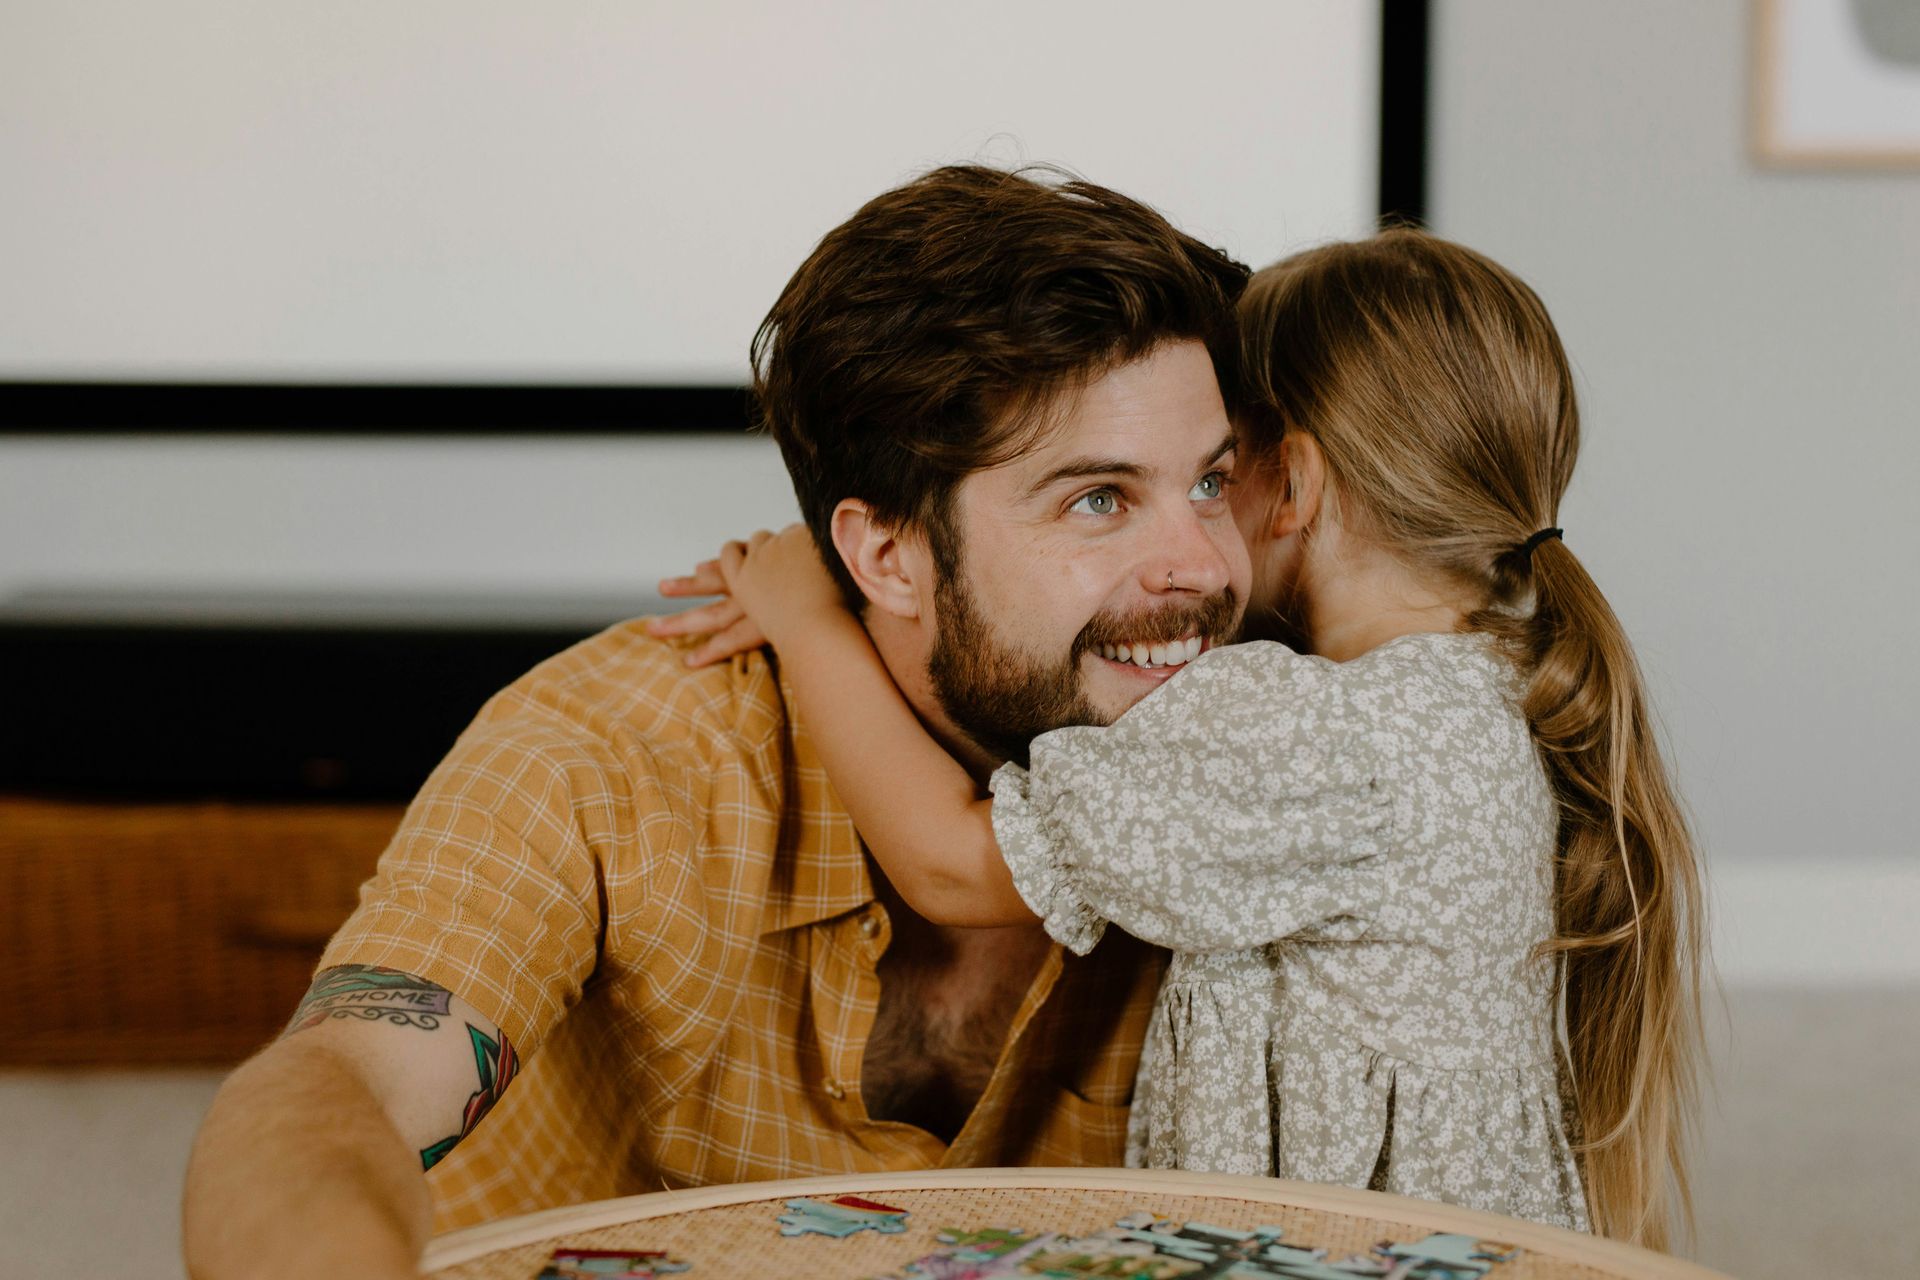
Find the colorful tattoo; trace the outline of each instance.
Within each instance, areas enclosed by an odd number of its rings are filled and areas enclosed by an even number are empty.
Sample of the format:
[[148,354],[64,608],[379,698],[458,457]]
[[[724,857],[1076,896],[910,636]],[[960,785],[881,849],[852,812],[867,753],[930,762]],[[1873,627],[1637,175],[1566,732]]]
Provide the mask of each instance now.
[[[394,969],[359,965],[333,967],[318,975],[283,1036],[302,1031],[332,1019],[351,1018],[435,1031],[451,1011],[452,993],[438,985]],[[469,1023],[465,1023],[480,1088],[465,1103],[459,1132],[420,1150],[423,1169],[431,1169],[487,1116],[519,1071],[519,1060],[504,1034],[487,1035]]]
[[423,1169],[431,1169],[477,1126],[497,1102],[518,1071],[518,1059],[504,1035],[490,1038],[468,1023],[466,1027],[472,1045],[480,1087],[466,1102],[460,1132],[420,1151]]
[[305,1030],[331,1019],[353,1018],[369,1021],[383,1021],[429,1031],[436,1030],[450,1011],[451,992],[435,984],[394,969],[356,965],[331,968],[318,975],[282,1037]]

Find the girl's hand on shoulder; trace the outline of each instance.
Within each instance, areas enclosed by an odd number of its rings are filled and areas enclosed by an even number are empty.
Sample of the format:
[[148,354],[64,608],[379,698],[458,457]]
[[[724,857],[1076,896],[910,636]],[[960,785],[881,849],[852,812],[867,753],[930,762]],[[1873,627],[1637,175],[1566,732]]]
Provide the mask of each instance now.
[[796,522],[776,534],[761,531],[745,542],[728,542],[718,559],[718,569],[731,597],[777,648],[799,626],[845,609],[840,590],[827,569],[808,527]]
[[647,633],[657,637],[703,636],[705,640],[685,655],[684,662],[690,669],[705,667],[760,648],[768,642],[765,635],[736,600],[731,597],[717,557],[697,564],[689,574],[661,579],[657,587],[662,597],[673,599],[718,595],[723,598],[645,622]]
[[699,669],[769,644],[769,620],[791,624],[843,606],[838,587],[826,569],[804,524],[793,524],[777,535],[762,530],[744,541],[729,541],[716,558],[699,563],[689,574],[660,580],[658,591],[668,599],[716,596],[720,599],[646,622],[647,631],[656,637],[705,636],[705,640],[685,657],[686,666]]

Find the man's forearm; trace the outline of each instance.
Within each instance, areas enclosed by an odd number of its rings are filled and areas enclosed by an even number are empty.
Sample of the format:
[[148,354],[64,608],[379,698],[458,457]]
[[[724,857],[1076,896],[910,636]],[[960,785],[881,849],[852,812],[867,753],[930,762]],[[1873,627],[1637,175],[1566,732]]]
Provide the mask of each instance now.
[[350,1063],[325,1047],[296,1038],[280,1041],[236,1071],[221,1089],[195,1143],[184,1190],[183,1243],[189,1274],[197,1280],[273,1275],[278,1280],[351,1275],[361,1280],[413,1277],[431,1230],[431,1207],[418,1152],[408,1146]]

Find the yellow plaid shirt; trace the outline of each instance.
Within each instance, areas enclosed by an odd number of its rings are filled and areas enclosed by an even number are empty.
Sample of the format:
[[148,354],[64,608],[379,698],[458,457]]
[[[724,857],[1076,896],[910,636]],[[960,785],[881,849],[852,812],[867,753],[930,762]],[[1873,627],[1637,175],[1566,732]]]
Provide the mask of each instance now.
[[879,995],[875,965],[890,943],[890,921],[874,894],[864,852],[770,663],[760,652],[694,673],[683,668],[680,647],[652,639],[632,621],[552,658],[492,699],[428,780],[320,964],[388,965],[445,986],[496,1021],[528,1065],[491,1115],[429,1174],[439,1231],[560,1204],[693,1185],[822,1174],[969,1166],[1119,1164],[1139,1046],[1162,967],[1160,954],[1116,932],[1085,959],[1052,948],[1015,1015],[1006,1048],[978,1105],[951,1146],[914,1125],[869,1119],[861,1097],[861,1064]]

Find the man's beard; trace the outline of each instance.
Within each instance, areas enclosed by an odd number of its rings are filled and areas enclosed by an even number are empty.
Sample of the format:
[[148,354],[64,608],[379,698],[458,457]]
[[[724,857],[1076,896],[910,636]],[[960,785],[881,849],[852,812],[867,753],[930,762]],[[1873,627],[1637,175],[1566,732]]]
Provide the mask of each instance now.
[[1064,658],[1054,663],[997,643],[991,623],[979,612],[962,567],[938,575],[935,590],[937,634],[928,659],[928,675],[935,698],[954,725],[996,759],[1028,765],[1030,740],[1049,730],[1071,725],[1105,725],[1113,719],[1095,706],[1085,691],[1081,657],[1105,644],[1164,641],[1197,634],[1217,642],[1229,639],[1239,610],[1231,588],[1199,601],[1141,611],[1125,617],[1101,614],[1087,622]]

